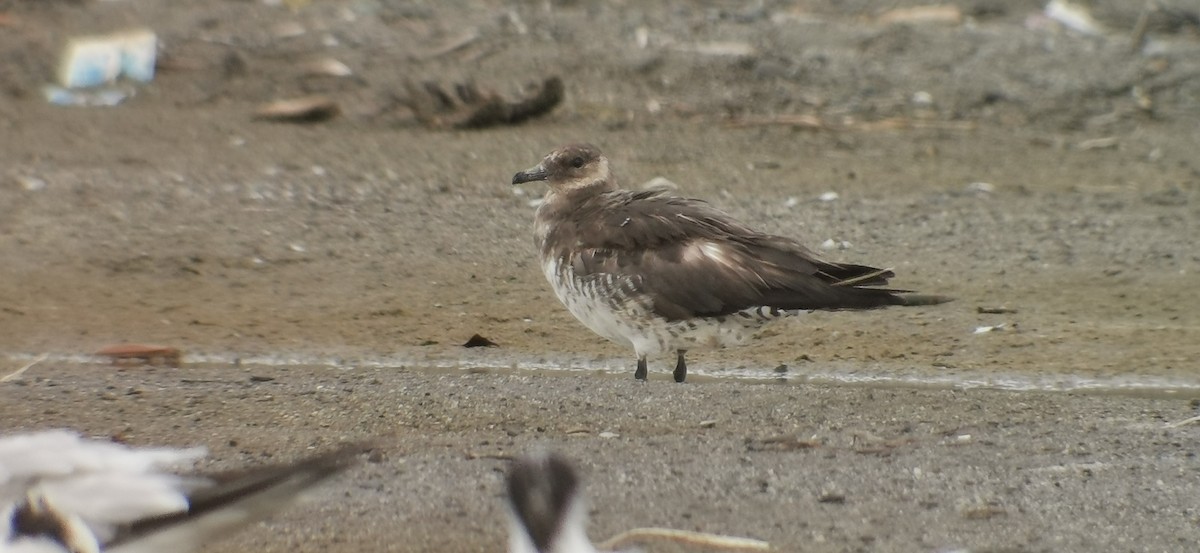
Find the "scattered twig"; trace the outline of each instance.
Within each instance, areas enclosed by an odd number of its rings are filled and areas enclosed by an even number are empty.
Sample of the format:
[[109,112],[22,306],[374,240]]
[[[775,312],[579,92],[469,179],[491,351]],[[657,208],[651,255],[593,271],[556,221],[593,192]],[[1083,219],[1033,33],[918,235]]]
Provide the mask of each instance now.
[[883,457],[889,456],[897,449],[903,446],[915,443],[918,441],[912,438],[895,438],[897,439],[888,440],[875,444],[853,447],[852,451],[858,454],[867,455],[875,455]]
[[983,506],[978,508],[968,509],[962,513],[963,517],[968,520],[986,520],[1001,516],[1008,514],[1006,510],[1002,508],[994,506]]
[[1079,151],[1084,151],[1100,149],[1108,149],[1117,148],[1119,145],[1119,141],[1117,137],[1109,136],[1111,137],[1103,137],[1084,140],[1075,145],[1075,149]]
[[470,28],[441,46],[430,52],[422,56],[425,59],[432,59],[452,53],[468,46],[482,37],[478,29],[474,28]]
[[95,352],[95,355],[109,358],[113,364],[130,363],[140,363],[152,365],[157,364],[172,367],[179,367],[182,359],[182,352],[177,348],[161,345],[121,343],[107,346]]
[[507,461],[511,461],[515,458],[512,454],[498,453],[480,453],[468,451],[465,455],[467,460],[490,459]]
[[728,125],[735,127],[768,126],[778,125],[804,129],[841,132],[853,131],[866,132],[877,132],[895,130],[924,129],[955,131],[973,131],[979,126],[973,121],[949,121],[914,119],[903,117],[895,117],[869,122],[860,122],[830,123],[815,115],[807,114],[784,114],[774,116],[741,118],[731,121]]
[[851,130],[857,130],[867,132],[874,132],[892,130],[925,129],[956,131],[971,131],[979,128],[975,121],[948,121],[913,119],[905,117],[894,117],[872,122],[851,123]]
[[1166,428],[1175,428],[1190,424],[1196,423],[1200,423],[1200,415],[1192,417],[1183,420],[1171,423],[1166,424]]
[[1017,313],[1017,309],[1001,306],[995,307],[977,306],[977,313],[982,314],[1010,314]]
[[596,545],[598,549],[611,551],[620,550],[629,544],[643,542],[649,540],[663,540],[688,545],[698,546],[735,551],[770,551],[771,547],[768,542],[755,539],[663,528],[636,528],[621,533]]
[[747,449],[751,451],[788,451],[817,448],[823,444],[819,441],[814,439],[802,439],[794,435],[782,435],[780,436],[770,437],[759,440],[747,440]]
[[887,11],[877,18],[878,23],[887,25],[900,23],[905,24],[933,23],[960,24],[963,19],[962,11],[957,6],[949,5],[929,5],[904,8],[898,8]]
[[1138,17],[1132,30],[1131,45],[1131,52],[1136,53],[1140,51],[1144,45],[1150,14],[1157,9],[1154,2],[1148,2],[1146,7],[1142,10]]
[[796,128],[820,130],[836,130],[826,123],[819,116],[808,114],[783,114],[774,116],[740,118],[732,121],[728,124],[733,127],[767,126],[776,125],[792,126]]
[[329,120],[340,113],[340,109],[337,103],[330,98],[318,95],[277,100],[259,106],[254,113],[256,119],[282,122],[313,123]]
[[407,83],[407,97],[400,101],[408,106],[423,125],[433,128],[478,129],[503,125],[515,125],[549,112],[562,101],[565,91],[564,85],[560,77],[549,77],[537,86],[527,96],[514,100],[507,100],[493,90],[481,88],[470,82],[456,84],[450,90],[435,82]]
[[0,378],[0,382],[5,382],[10,381],[16,378],[38,363],[46,359],[49,354],[43,353],[27,364],[13,372]]

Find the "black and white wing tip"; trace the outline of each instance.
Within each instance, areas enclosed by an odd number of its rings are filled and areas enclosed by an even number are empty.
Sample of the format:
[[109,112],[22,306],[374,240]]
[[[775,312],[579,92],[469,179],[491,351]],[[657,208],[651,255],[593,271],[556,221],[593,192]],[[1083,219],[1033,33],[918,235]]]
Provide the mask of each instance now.
[[193,462],[204,455],[204,449],[136,448],[109,441],[84,439],[72,431],[56,430],[0,438],[0,553],[97,553],[101,551],[129,553],[188,552],[243,525],[269,516],[307,489],[349,467],[363,445],[344,446],[332,452],[288,464],[211,477],[180,477],[166,469]]
[[213,485],[195,490],[188,495],[189,507],[186,512],[140,520],[125,527],[105,550],[117,553],[151,553],[165,551],[190,551],[246,525],[269,517],[284,508],[311,488],[351,467],[366,447],[361,444],[342,445],[331,452],[306,458],[294,463],[271,466],[212,476]]

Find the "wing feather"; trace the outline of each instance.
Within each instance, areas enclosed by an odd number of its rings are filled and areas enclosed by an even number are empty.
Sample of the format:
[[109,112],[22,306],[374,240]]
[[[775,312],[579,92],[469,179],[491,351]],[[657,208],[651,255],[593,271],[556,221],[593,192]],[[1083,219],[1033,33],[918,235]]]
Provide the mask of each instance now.
[[565,233],[557,243],[552,240],[545,246],[574,252],[571,261],[577,277],[617,273],[630,277],[649,298],[653,311],[669,320],[727,315],[750,307],[767,306],[782,309],[865,309],[905,303],[898,290],[882,288],[893,275],[892,271],[867,266],[831,263],[820,259],[815,253],[789,238],[757,232],[703,201],[672,196],[659,191],[631,191],[619,190],[595,196],[572,213],[573,232]]

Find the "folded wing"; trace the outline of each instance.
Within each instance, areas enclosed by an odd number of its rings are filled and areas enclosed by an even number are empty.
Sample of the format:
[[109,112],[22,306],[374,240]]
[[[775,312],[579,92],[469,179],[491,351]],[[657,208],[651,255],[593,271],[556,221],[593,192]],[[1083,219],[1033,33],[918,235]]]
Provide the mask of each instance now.
[[728,315],[749,308],[764,306],[781,309],[866,309],[907,303],[898,290],[882,288],[894,274],[889,270],[859,265],[831,263],[820,259],[815,253],[791,239],[757,232],[704,202],[652,192],[615,191],[598,197],[578,213],[577,252],[571,261],[577,277],[613,273],[627,274],[650,299],[654,312],[671,320]]

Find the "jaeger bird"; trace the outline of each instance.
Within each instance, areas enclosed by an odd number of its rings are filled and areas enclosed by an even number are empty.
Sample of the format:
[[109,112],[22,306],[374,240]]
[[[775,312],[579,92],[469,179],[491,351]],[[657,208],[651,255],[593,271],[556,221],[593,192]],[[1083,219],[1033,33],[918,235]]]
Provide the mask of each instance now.
[[885,287],[894,272],[863,265],[827,262],[794,239],[758,232],[703,201],[676,196],[662,190],[634,191],[619,188],[606,157],[592,144],[570,144],[552,151],[538,165],[513,175],[513,185],[544,180],[550,187],[535,216],[535,236],[543,271],[558,298],[577,319],[600,336],[633,349],[637,358],[636,379],[647,379],[647,357],[674,350],[678,358],[673,374],[676,383],[686,380],[685,352],[693,348],[741,345],[768,323],[813,310],[871,309],[895,305],[932,305],[950,300],[941,296],[919,295]]

